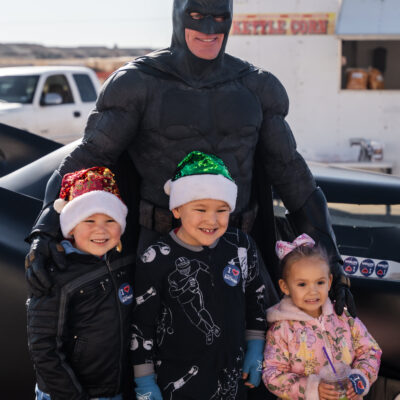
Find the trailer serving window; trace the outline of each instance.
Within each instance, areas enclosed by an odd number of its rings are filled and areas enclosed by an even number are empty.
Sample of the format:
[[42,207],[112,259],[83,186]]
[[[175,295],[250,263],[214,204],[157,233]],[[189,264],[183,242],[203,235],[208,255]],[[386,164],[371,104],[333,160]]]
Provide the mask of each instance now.
[[387,0],[383,1],[373,0],[343,0],[336,27],[336,34],[341,40],[341,89],[376,90],[400,90],[400,44],[400,6],[398,0]]
[[400,90],[400,41],[374,40],[342,40],[342,89],[380,90],[384,89],[395,90]]

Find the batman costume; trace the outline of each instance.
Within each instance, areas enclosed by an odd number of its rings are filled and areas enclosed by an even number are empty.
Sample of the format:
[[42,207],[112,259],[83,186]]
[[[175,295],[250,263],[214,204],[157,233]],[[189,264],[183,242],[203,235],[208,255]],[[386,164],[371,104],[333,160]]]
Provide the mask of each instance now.
[[[295,234],[306,233],[325,246],[331,258],[334,277],[332,294],[336,301],[337,312],[341,313],[345,304],[353,314],[354,306],[347,279],[342,272],[340,255],[336,246],[324,195],[315,182],[304,160],[296,150],[296,142],[285,119],[289,103],[285,89],[275,76],[224,52],[233,15],[232,0],[173,0],[173,33],[171,46],[138,59],[117,70],[104,85],[98,99],[96,108],[89,117],[82,143],[66,157],[47,185],[43,208],[30,235],[31,251],[27,258],[27,278],[34,290],[39,291],[50,285],[44,265],[50,257],[57,263],[62,263],[62,256],[57,251],[55,244],[59,234],[58,216],[52,207],[52,202],[58,197],[62,176],[68,172],[96,165],[107,166],[116,172],[122,195],[129,208],[128,227],[125,237],[125,249],[140,240],[142,249],[155,238],[149,232],[167,233],[173,225],[172,216],[168,209],[168,199],[163,190],[164,183],[173,173],[178,162],[193,149],[216,155],[224,161],[238,186],[237,207],[231,223],[252,234],[259,246],[270,273],[276,280],[277,272],[273,247],[276,239],[272,206],[271,185],[289,210],[289,219]],[[189,50],[185,37],[185,28],[209,34],[224,33],[221,51],[215,59],[209,60],[198,58]],[[196,20],[189,15],[193,12],[199,13],[204,17]]]

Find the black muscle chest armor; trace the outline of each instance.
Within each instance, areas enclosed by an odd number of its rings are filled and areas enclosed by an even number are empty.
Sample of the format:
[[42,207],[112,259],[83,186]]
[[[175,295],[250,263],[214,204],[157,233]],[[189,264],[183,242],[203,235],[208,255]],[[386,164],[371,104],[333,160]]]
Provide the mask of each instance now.
[[245,208],[249,200],[253,165],[253,157],[258,138],[258,131],[262,122],[261,106],[256,96],[241,84],[240,80],[229,82],[210,89],[194,89],[182,83],[170,80],[158,83],[159,90],[152,94],[151,107],[146,108],[139,131],[130,149],[131,156],[142,179],[141,197],[161,207],[168,208],[168,197],[164,194],[163,185],[172,176],[178,162],[191,151],[198,150],[216,155],[224,161],[238,185],[238,197],[237,208],[239,212]]

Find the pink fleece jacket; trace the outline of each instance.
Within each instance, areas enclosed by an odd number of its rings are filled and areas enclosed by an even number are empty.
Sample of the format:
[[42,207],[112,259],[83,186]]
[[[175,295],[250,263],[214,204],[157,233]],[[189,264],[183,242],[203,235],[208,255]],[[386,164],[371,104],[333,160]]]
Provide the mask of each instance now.
[[290,400],[318,400],[319,370],[328,363],[322,348],[326,348],[330,357],[334,361],[341,361],[351,366],[353,372],[361,374],[367,382],[367,387],[363,397],[368,393],[371,384],[377,379],[380,363],[381,349],[362,323],[358,318],[353,318],[345,311],[340,317],[335,313],[331,302],[329,298],[323,306],[321,315],[318,319],[310,316],[295,306],[290,298],[286,296],[278,304],[268,309],[267,314],[267,320],[271,324],[267,334],[264,358],[263,380],[268,389],[281,399]]

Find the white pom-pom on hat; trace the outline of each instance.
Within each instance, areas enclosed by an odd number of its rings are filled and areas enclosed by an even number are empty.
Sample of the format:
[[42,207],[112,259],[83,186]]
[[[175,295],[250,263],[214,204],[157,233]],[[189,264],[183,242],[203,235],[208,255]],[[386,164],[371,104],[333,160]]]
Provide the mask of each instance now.
[[169,179],[164,185],[164,192],[169,196],[171,192],[171,179]]
[[55,200],[53,204],[53,208],[60,214],[63,209],[68,203],[68,202],[63,199],[59,198]]

